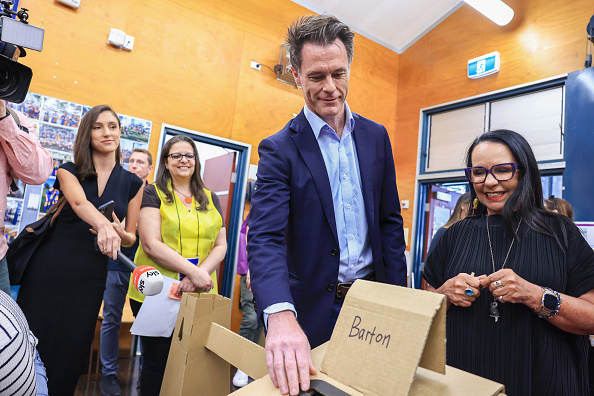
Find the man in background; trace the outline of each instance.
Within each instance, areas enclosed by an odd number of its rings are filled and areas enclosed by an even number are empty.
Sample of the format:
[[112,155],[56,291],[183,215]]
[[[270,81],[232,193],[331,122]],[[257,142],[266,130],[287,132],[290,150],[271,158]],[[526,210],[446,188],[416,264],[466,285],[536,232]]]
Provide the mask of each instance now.
[[[100,355],[103,375],[100,382],[100,389],[103,396],[121,396],[121,387],[117,375],[119,368],[117,361],[119,353],[119,331],[131,273],[130,269],[118,260],[108,259],[108,272],[103,300],[103,319],[100,331]],[[147,177],[153,171],[152,156],[149,151],[136,148],[130,156],[129,165],[129,171],[140,177],[145,185],[147,184]],[[122,247],[121,252],[133,261],[139,242],[138,236],[135,244],[130,247]]]
[[315,347],[329,340],[347,292],[355,280],[362,279],[406,286],[405,244],[391,144],[385,127],[352,112],[346,102],[355,35],[348,26],[330,15],[303,17],[289,28],[287,35],[291,65],[296,83],[302,88],[305,104],[304,109],[279,132],[260,143],[256,188],[252,200],[247,246],[252,286],[259,315],[267,326],[266,349],[267,365],[271,379],[283,394],[298,395],[300,382],[303,391],[309,389],[309,375],[317,373],[311,361],[310,346]]

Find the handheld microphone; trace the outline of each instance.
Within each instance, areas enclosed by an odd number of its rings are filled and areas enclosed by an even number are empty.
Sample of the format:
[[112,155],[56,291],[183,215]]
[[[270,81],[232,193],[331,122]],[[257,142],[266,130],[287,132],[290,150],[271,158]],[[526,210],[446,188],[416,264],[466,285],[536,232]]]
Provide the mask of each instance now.
[[[153,296],[158,294],[162,291],[163,285],[163,276],[157,269],[151,266],[143,266],[139,267],[119,250],[117,253],[118,260],[132,271],[132,278],[134,287],[142,294],[148,296]],[[95,238],[95,250],[100,251],[97,242],[97,238]]]
[[135,288],[141,293],[147,296],[151,296],[159,294],[163,288],[163,276],[156,268],[147,265],[143,266],[136,266],[135,263],[118,250],[118,257],[119,261],[132,270],[132,282]]

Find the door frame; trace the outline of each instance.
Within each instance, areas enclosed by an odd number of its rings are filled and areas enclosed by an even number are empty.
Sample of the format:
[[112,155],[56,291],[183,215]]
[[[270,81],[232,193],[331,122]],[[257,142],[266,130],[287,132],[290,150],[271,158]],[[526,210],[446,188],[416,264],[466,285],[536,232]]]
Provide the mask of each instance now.
[[222,283],[219,287],[219,294],[232,299],[235,285],[235,277],[239,244],[239,240],[246,199],[249,164],[251,156],[251,144],[237,141],[164,123],[161,127],[157,157],[155,164],[154,178],[156,178],[162,148],[164,144],[167,135],[184,135],[189,137],[198,142],[204,143],[232,150],[237,151],[236,167],[235,174],[235,186],[233,190],[233,196],[230,205],[229,229],[227,231],[227,252],[225,256]]

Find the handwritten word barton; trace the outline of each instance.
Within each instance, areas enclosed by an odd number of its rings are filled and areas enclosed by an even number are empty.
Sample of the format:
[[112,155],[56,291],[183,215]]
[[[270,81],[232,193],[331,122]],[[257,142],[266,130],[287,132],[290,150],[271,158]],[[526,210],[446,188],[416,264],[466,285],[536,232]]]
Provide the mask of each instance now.
[[376,334],[376,329],[375,325],[372,331],[367,330],[363,327],[359,328],[360,323],[361,324],[362,320],[360,316],[355,316],[349,335],[349,338],[356,337],[361,340],[367,342],[368,340],[370,345],[374,342],[383,346],[387,349],[389,345],[391,335],[386,335],[379,333]]

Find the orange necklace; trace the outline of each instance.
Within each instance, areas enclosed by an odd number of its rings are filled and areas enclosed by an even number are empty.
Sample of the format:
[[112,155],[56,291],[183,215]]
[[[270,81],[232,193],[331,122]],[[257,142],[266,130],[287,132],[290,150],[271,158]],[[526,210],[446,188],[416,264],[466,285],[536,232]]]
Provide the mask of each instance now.
[[185,197],[185,202],[189,204],[192,203],[192,199],[191,195],[189,196],[186,195],[182,193],[178,190],[174,188],[175,191]]

